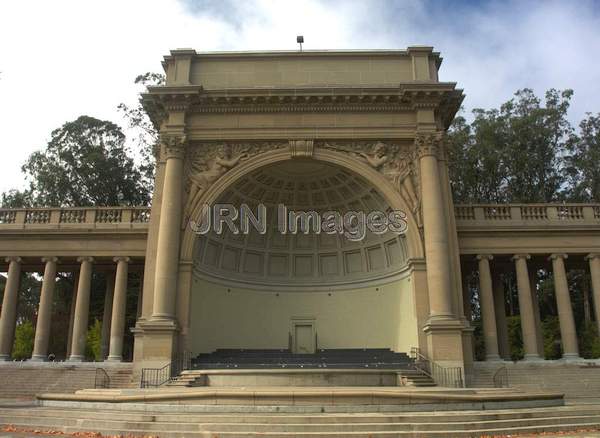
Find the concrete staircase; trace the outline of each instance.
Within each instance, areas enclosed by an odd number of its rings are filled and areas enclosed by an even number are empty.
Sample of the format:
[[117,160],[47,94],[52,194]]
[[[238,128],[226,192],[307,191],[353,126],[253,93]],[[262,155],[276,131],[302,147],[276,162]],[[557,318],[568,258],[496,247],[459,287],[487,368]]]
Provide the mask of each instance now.
[[178,405],[147,405],[143,411],[131,411],[118,405],[111,408],[87,409],[52,407],[0,408],[0,425],[11,425],[21,430],[58,431],[65,433],[94,432],[112,436],[126,433],[139,436],[157,436],[162,438],[189,437],[233,438],[252,436],[281,437],[318,437],[325,436],[331,438],[354,437],[358,438],[391,437],[468,437],[504,435],[522,433],[559,432],[581,430],[594,430],[600,428],[600,405],[586,405],[546,408],[510,409],[486,411],[394,412],[391,407],[374,411],[372,406],[353,406],[344,411],[328,412],[325,407],[314,406],[294,407],[264,406],[259,410],[243,406],[196,406],[192,409]]
[[114,388],[123,388],[129,386],[132,376],[132,364],[112,364],[108,366],[90,363],[71,365],[64,363],[51,363],[30,364],[17,362],[0,364],[0,398],[33,399],[37,393],[72,393],[78,390],[94,387],[97,368],[103,368],[107,373],[110,379],[110,386]]
[[402,370],[398,372],[398,382],[399,386],[431,387],[437,386],[434,380],[428,375],[419,370],[415,369],[408,369],[406,370]]

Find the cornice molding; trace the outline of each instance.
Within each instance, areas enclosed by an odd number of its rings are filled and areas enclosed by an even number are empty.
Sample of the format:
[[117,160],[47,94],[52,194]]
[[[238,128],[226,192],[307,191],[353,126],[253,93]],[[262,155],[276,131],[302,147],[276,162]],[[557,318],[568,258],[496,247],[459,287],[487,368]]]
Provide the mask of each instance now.
[[400,84],[396,87],[329,87],[228,89],[206,90],[200,85],[148,87],[148,92],[142,95],[145,107],[156,124],[170,111],[182,111],[190,113],[226,113],[329,112],[390,112],[413,111],[424,109],[438,110],[444,124],[448,126],[461,105],[464,96],[461,89],[456,89],[456,83],[435,83],[410,83]]

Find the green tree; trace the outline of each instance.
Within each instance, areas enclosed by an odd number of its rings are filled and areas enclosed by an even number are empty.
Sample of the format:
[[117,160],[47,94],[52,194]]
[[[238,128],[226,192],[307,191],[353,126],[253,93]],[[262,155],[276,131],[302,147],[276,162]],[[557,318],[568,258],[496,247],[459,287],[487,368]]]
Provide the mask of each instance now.
[[559,91],[552,89],[546,92],[544,103],[528,88],[516,92],[514,98],[501,105],[499,109],[484,110],[478,109],[473,110],[474,119],[470,125],[461,117],[456,118],[448,133],[449,169],[455,202],[552,202],[563,198],[566,184],[565,157],[573,141],[573,129],[567,117],[572,90]]
[[524,355],[520,315],[507,317],[507,325],[509,342],[510,354],[512,360],[515,361],[523,359]]
[[24,192],[14,191],[3,194],[3,205],[14,206],[19,203],[34,206],[96,206],[147,205],[150,200],[149,188],[143,184],[142,173],[131,156],[130,150],[125,146],[125,136],[120,128],[113,123],[86,116],[81,116],[74,121],[65,124],[51,133],[51,138],[45,150],[34,152],[29,158],[22,168],[29,186]]
[[[155,148],[158,144],[159,138],[159,126],[155,125],[148,114],[158,110],[152,107],[140,97],[135,106],[130,106],[124,103],[119,104],[118,108],[127,121],[128,127],[133,135],[137,151],[141,159],[140,171],[144,177],[144,183],[151,193],[154,179],[155,161]],[[157,73],[148,72],[135,78],[134,83],[145,88],[149,86],[163,86],[166,80],[165,75]]]
[[27,320],[17,325],[15,329],[15,337],[12,354],[13,359],[20,360],[29,359],[33,351],[34,343],[34,328],[32,322]]
[[575,201],[592,202],[600,202],[600,113],[593,115],[588,113],[586,117],[579,125],[580,131],[579,135],[573,135],[567,149],[569,153],[566,159],[566,170],[570,180],[570,198]]
[[587,359],[595,359],[600,358],[600,337],[598,334],[597,325],[591,321],[587,321],[584,325],[578,337],[580,354],[583,357]]
[[542,323],[542,328],[544,343],[544,358],[548,360],[553,360],[560,359],[562,355],[560,331],[560,324],[557,316],[547,316]]
[[549,202],[558,200],[561,196],[561,188],[565,181],[563,169],[563,159],[567,151],[567,144],[572,134],[573,130],[567,117],[567,113],[572,95],[572,90],[559,91],[552,89],[545,93],[545,106],[541,106],[541,100],[528,88],[515,93],[516,98],[502,105],[501,112],[506,120],[508,138],[507,162],[509,174],[507,190],[509,201],[514,202]]
[[95,319],[93,324],[89,327],[86,338],[86,359],[96,361],[102,361],[101,352],[101,343],[102,323],[97,319]]

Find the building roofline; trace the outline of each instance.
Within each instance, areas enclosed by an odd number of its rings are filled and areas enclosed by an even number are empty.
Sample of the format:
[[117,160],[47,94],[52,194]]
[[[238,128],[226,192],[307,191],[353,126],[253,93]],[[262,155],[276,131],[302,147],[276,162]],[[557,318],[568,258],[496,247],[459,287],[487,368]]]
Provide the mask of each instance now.
[[433,46],[410,46],[405,49],[362,49],[356,50],[352,49],[348,50],[283,50],[261,51],[218,51],[198,52],[194,49],[190,48],[180,48],[170,51],[170,55],[164,56],[164,63],[175,57],[186,56],[197,58],[268,58],[277,57],[281,58],[320,57],[339,57],[358,56],[381,57],[404,57],[418,52],[427,53],[435,58],[438,69],[443,61],[440,52],[433,51]]

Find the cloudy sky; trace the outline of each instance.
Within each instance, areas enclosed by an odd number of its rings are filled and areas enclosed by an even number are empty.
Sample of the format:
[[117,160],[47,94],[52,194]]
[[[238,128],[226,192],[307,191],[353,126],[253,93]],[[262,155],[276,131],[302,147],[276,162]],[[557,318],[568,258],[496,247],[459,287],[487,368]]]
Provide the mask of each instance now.
[[549,88],[573,88],[575,92],[570,118],[576,123],[587,111],[600,112],[600,1],[501,1],[326,0],[108,0],[98,1],[76,0],[0,0],[0,191],[24,186],[20,166],[31,152],[44,147],[52,130],[82,114],[124,123],[115,107],[121,102],[134,103],[139,90],[132,83],[136,75],[148,71],[161,71],[160,60],[172,48],[191,47],[199,51],[226,50],[269,50],[296,49],[295,36],[305,35],[305,49],[404,48],[409,45],[432,45],[445,57],[440,74],[443,81],[456,81],[466,92],[465,109],[494,107],[505,101],[519,88],[530,87],[540,93]]

